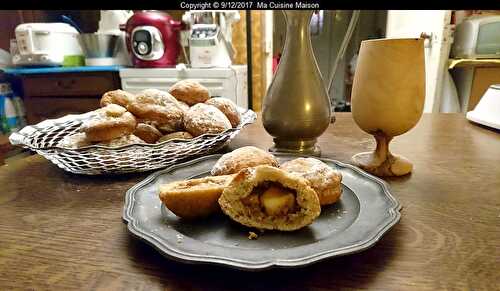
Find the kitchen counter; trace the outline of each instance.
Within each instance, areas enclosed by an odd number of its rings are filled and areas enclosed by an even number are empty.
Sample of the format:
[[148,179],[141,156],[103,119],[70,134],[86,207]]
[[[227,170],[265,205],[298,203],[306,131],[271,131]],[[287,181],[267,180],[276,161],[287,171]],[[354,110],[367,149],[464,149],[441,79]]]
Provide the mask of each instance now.
[[41,74],[68,73],[89,72],[117,72],[124,67],[120,66],[79,66],[77,67],[16,67],[1,69],[7,74],[18,75]]
[[[394,139],[390,146],[393,152],[408,157],[414,164],[414,171],[410,176],[387,179],[392,193],[402,203],[401,220],[372,248],[357,254],[331,259],[298,269],[274,269],[263,272],[250,273],[212,266],[183,264],[167,259],[150,246],[131,235],[121,220],[125,193],[131,186],[147,177],[149,173],[114,176],[81,176],[65,173],[50,162],[37,155],[0,167],[0,289],[96,289],[103,290],[126,289],[156,290],[165,289],[214,290],[259,289],[284,290],[324,289],[417,290],[495,290],[500,284],[500,133],[471,124],[460,114],[424,114],[418,125],[408,133]],[[373,138],[358,128],[349,113],[338,113],[336,121],[319,140],[324,156],[348,163],[353,154],[374,148]],[[260,121],[243,129],[226,150],[230,150],[246,145],[254,145],[264,148],[271,147],[272,139],[264,130]]]

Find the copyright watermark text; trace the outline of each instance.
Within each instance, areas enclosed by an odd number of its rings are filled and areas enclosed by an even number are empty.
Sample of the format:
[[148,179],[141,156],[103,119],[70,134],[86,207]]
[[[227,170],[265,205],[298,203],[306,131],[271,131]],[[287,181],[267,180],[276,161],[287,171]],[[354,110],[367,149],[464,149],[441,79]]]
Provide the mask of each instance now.
[[319,3],[298,1],[289,2],[271,1],[233,1],[195,2],[184,1],[180,2],[180,9],[196,10],[219,9],[319,9],[320,7]]

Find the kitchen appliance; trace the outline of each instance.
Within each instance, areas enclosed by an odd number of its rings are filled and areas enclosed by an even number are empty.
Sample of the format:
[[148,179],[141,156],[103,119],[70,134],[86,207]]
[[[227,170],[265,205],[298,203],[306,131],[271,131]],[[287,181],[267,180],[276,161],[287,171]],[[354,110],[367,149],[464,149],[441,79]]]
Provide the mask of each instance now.
[[[104,61],[110,64],[113,65],[131,66],[132,64],[131,58],[127,50],[126,37],[126,33],[120,30],[120,25],[124,25],[127,21],[134,13],[130,10],[100,10],[100,16],[99,27],[97,33],[102,34],[109,34],[116,35],[118,38],[116,45],[116,54],[111,58]],[[100,58],[100,63],[104,62],[103,58]]]
[[204,86],[209,90],[210,96],[221,96],[230,99],[237,105],[243,108],[249,108],[247,84],[247,65],[233,65],[228,68],[213,68],[209,70],[202,68],[191,68],[179,65],[178,68],[154,68],[149,69],[127,68],[121,68],[119,72],[122,89],[128,92],[137,93],[145,89],[152,88],[168,91],[170,87],[180,80],[186,79],[195,80]]
[[484,58],[500,58],[500,15],[493,15],[489,16],[477,16],[471,17],[465,20],[457,26],[454,36],[454,41],[451,54],[456,58],[471,58],[475,59]]
[[116,53],[117,44],[119,39],[119,36],[111,34],[92,33],[79,34],[79,41],[84,52],[85,56],[85,62],[87,66],[105,66],[114,65],[114,57]]
[[466,114],[467,119],[474,122],[493,128],[500,130],[500,83],[495,85],[491,85],[486,92],[482,97],[479,102],[474,109]]
[[232,23],[240,20],[239,11],[227,11],[193,10],[186,12],[183,16],[183,21],[191,26],[189,37],[189,58],[191,67],[195,68],[214,67],[227,67],[231,66],[234,54],[234,49],[232,45],[232,32],[231,27]]
[[119,28],[126,30],[126,38],[127,48],[131,55],[134,67],[145,68],[171,67],[175,67],[177,58],[179,54],[179,46],[178,35],[181,28],[181,22],[173,20],[169,14],[157,11],[142,11],[136,13],[128,19],[126,25]]
[[15,32],[17,43],[19,53],[13,56],[12,61],[15,66],[61,66],[65,56],[72,55],[83,55],[82,49],[78,41],[79,34],[75,28],[68,24],[64,23],[25,23],[17,26]]

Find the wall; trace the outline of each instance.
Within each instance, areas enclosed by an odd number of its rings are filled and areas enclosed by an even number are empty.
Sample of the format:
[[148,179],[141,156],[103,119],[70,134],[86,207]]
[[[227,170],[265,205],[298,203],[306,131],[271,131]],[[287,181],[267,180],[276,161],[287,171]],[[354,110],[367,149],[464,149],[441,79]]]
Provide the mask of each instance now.
[[48,18],[45,12],[40,10],[0,10],[0,48],[9,51],[10,45],[10,39],[15,38],[15,29],[19,24],[29,22],[35,22],[44,21]]
[[[332,67],[342,42],[349,23],[353,11],[347,10],[325,10],[324,17],[323,31],[318,35],[311,36],[311,40],[316,58],[326,86],[328,86]],[[345,73],[346,67],[355,53],[358,51],[361,41],[370,38],[377,38],[384,37],[387,15],[387,11],[383,10],[362,10],[359,19],[344,58],[339,65],[335,74],[332,90],[329,92],[332,103],[337,103],[344,100],[346,94],[345,89]],[[286,32],[286,26],[284,18],[280,11],[275,11],[274,20],[273,48],[274,56],[282,51]]]

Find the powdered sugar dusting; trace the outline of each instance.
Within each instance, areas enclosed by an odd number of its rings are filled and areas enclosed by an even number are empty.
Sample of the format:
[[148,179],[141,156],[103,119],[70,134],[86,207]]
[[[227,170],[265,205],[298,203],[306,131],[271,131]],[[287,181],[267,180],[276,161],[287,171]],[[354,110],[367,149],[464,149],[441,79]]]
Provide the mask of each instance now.
[[333,184],[337,184],[341,179],[341,175],[334,169],[333,169],[323,162],[317,159],[311,158],[299,158],[283,164],[282,167],[285,170],[297,174],[310,181],[310,183],[319,189],[325,189],[329,187]]
[[196,135],[199,135],[205,133],[218,133],[223,131],[232,127],[230,122],[224,114],[220,110],[213,106],[202,103],[198,103],[190,108],[186,113],[184,123],[189,132],[194,133],[200,133]]

